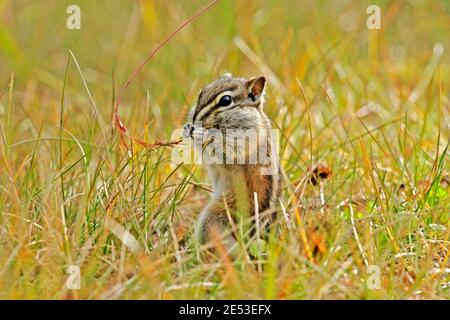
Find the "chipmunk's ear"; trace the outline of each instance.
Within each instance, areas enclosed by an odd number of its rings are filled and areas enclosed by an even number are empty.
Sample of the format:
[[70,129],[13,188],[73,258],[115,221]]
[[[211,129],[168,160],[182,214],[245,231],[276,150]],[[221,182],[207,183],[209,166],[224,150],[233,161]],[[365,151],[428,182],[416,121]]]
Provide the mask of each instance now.
[[256,101],[260,99],[264,94],[264,91],[266,80],[265,76],[257,76],[259,77],[254,77],[250,79],[247,81],[248,95],[252,100],[252,101]]

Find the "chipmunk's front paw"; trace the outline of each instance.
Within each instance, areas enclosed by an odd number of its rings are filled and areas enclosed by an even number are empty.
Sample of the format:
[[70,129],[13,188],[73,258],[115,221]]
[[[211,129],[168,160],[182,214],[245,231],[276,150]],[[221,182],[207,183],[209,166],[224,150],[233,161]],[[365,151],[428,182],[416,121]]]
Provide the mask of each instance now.
[[193,125],[189,123],[184,125],[183,130],[183,137],[188,138],[190,138],[197,142],[203,142],[203,141],[207,135],[206,136],[207,131],[206,129],[200,126]]
[[185,124],[183,128],[183,137],[186,138],[192,138],[192,135],[194,131],[194,126],[192,124],[188,123],[189,124]]

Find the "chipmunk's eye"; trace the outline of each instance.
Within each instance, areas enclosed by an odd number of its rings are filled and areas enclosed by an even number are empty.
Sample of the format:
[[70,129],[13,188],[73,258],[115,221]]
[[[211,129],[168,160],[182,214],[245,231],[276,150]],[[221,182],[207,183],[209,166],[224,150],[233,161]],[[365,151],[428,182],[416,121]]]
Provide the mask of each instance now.
[[232,103],[232,99],[231,96],[227,95],[225,95],[221,97],[218,103],[218,106],[227,106],[231,104]]

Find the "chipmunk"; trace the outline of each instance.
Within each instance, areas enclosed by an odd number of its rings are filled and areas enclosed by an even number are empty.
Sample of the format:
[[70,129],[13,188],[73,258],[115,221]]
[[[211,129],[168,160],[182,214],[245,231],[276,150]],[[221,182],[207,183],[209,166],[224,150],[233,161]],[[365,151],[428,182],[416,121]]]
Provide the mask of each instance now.
[[[207,85],[200,92],[197,103],[189,112],[188,122],[183,129],[183,136],[191,139],[195,142],[196,138],[202,137],[200,145],[203,151],[210,145],[212,141],[219,142],[212,154],[213,162],[206,165],[213,192],[210,201],[200,213],[195,228],[194,235],[202,244],[211,239],[211,232],[217,231],[222,234],[225,247],[231,252],[237,241],[231,233],[229,213],[231,213],[232,221],[236,222],[238,212],[248,214],[248,221],[251,221],[250,232],[253,236],[257,229],[255,223],[259,223],[260,230],[265,231],[275,218],[275,208],[280,189],[279,161],[275,144],[271,136],[271,124],[263,109],[265,92],[266,78],[262,76],[255,77],[248,79],[235,77],[228,73]],[[250,139],[249,143],[234,144],[232,148],[228,148],[230,135],[231,141],[242,136],[246,136]],[[256,203],[260,218],[257,222],[255,216]],[[264,132],[255,136],[249,135],[248,132]],[[208,139],[207,131],[214,131],[208,136],[216,139]],[[239,162],[239,157],[246,159]]]

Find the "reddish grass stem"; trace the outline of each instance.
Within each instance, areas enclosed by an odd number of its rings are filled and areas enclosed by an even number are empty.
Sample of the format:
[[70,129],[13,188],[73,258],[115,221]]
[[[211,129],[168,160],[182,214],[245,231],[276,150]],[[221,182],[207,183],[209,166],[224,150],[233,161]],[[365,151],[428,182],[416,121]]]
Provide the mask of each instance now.
[[131,140],[145,147],[150,148],[156,148],[164,146],[173,146],[181,142],[181,138],[177,140],[171,141],[156,141],[153,143],[148,143],[135,138],[131,136],[131,134],[128,134],[128,129],[126,127],[119,118],[118,113],[119,107],[125,92],[136,77],[143,68],[159,51],[168,42],[180,31],[198,17],[211,7],[216,4],[218,0],[213,0],[205,6],[199,10],[193,15],[187,19],[176,29],[165,38],[156,48],[152,50],[142,64],[131,74],[126,83],[122,88],[117,99],[114,107],[113,116],[113,120],[115,123],[116,127],[118,127],[121,138],[121,140],[128,150],[128,147],[124,139],[124,135],[129,135]]

